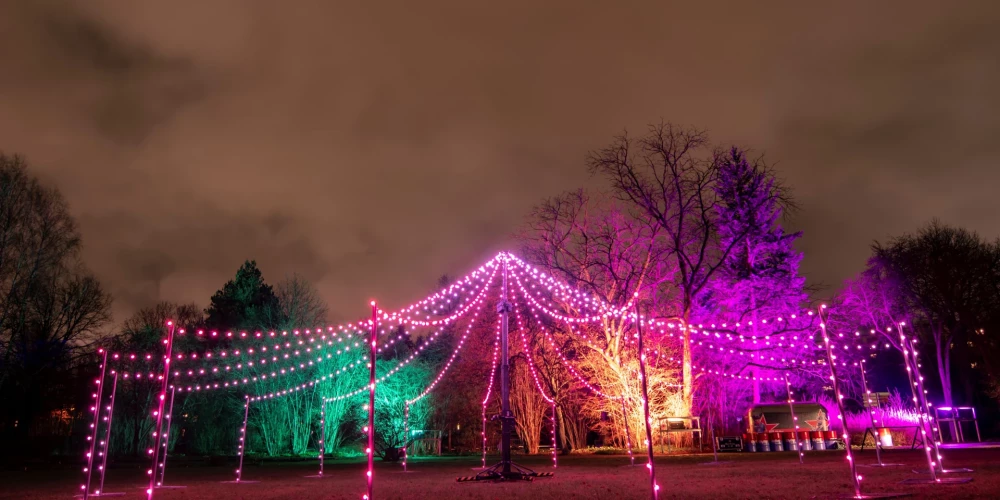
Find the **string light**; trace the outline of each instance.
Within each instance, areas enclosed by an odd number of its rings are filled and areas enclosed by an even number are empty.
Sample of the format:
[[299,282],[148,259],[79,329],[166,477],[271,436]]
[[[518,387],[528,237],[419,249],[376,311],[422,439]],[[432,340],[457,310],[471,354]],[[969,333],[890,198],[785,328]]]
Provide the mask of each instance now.
[[236,470],[236,483],[240,482],[242,478],[242,472],[245,449],[247,442],[246,438],[247,436],[247,426],[249,407],[251,400],[249,396],[245,394],[244,399],[245,399],[244,406],[245,410],[243,422],[241,428],[238,442],[239,460],[239,464]]
[[[786,387],[787,395],[787,399],[789,406],[790,414],[792,418],[794,430],[793,441],[795,445],[795,450],[799,457],[800,464],[804,464],[804,454],[803,450],[804,446],[799,440],[800,437],[799,430],[798,418],[795,414],[791,385],[788,379],[787,375],[784,375],[784,380]],[[848,447],[850,444],[848,441]]]
[[487,424],[486,413],[486,409],[491,395],[498,363],[499,350],[500,346],[501,326],[501,321],[496,321],[496,329],[490,374],[486,394],[482,402],[482,430],[481,434],[482,442],[482,468],[486,469],[487,441],[486,428]]
[[367,461],[366,483],[367,489],[363,499],[370,500],[373,498],[373,486],[374,476],[373,472],[374,462],[374,438],[375,430],[374,426],[375,404],[376,380],[377,340],[378,309],[375,301],[371,301],[372,313],[371,326],[369,367],[370,377],[368,412],[368,422],[363,431],[367,434],[367,445],[366,449]]
[[855,498],[862,498],[860,482],[862,478],[857,472],[856,465],[851,448],[851,441],[846,420],[846,411],[843,398],[837,377],[834,359],[833,350],[830,346],[830,340],[827,334],[823,311],[827,306],[822,305],[819,312],[820,318],[820,326],[826,348],[832,384],[834,389],[839,411],[838,417],[841,422],[843,433],[842,435],[845,443],[846,457],[849,464],[852,482],[855,492]]
[[[530,347],[527,341],[524,324],[520,313],[520,309],[517,306],[513,307],[517,324],[523,347],[528,362],[529,370],[535,385],[543,399],[551,405],[552,411],[552,428],[551,432],[552,444],[552,452],[553,468],[557,468],[558,463],[557,459],[556,438],[556,418],[556,402],[554,398],[550,398],[544,390],[537,374]],[[507,301],[507,297],[503,297],[503,301]]]

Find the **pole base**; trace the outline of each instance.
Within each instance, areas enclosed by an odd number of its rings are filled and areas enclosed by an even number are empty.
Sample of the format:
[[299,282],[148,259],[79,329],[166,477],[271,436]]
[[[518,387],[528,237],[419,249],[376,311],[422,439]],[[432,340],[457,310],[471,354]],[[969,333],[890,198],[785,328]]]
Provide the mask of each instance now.
[[243,480],[237,481],[234,480],[230,481],[222,481],[219,483],[226,484],[253,484],[258,483],[261,481],[251,480]]
[[317,474],[315,475],[310,475],[304,476],[302,477],[309,478],[323,478],[328,476],[326,476],[321,474]]
[[[124,492],[107,492],[103,493],[94,493],[87,495],[92,498],[108,497],[123,496],[127,494]],[[74,498],[83,498],[84,495],[80,494],[74,496]]]
[[912,496],[912,493],[888,493],[884,494],[874,494],[870,495],[864,494],[857,496],[841,497],[847,499],[854,499],[858,500],[865,499],[875,499],[898,498],[903,497]]
[[963,484],[971,482],[973,478],[958,478],[950,477],[948,478],[937,478],[937,480],[920,478],[913,478],[902,481],[898,484]]
[[[935,471],[936,474],[943,474],[966,473],[970,473],[975,472],[971,469],[967,468],[958,468],[956,469],[944,469],[940,471]],[[929,470],[919,470],[915,469],[911,472],[918,474],[929,474]]]
[[[489,481],[491,482],[514,481],[531,481],[535,478],[544,477],[553,477],[555,473],[547,472],[539,473],[511,462],[506,463],[500,462],[486,469],[474,476],[459,477],[455,481],[460,482]],[[509,472],[504,472],[505,467]]]

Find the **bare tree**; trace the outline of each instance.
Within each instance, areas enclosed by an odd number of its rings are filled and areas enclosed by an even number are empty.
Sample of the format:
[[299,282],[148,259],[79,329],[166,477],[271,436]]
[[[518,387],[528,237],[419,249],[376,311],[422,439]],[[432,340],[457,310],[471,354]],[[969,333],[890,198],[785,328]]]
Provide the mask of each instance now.
[[301,328],[320,327],[324,326],[327,320],[328,310],[327,306],[320,296],[314,285],[298,274],[293,274],[277,284],[275,289],[282,315],[287,318],[288,326],[294,328]]
[[[592,153],[588,159],[592,172],[605,176],[611,183],[616,197],[656,229],[655,246],[660,246],[671,262],[674,271],[669,288],[664,289],[665,297],[648,297],[657,314],[688,324],[697,307],[701,295],[737,247],[744,244],[746,232],[753,230],[748,225],[727,236],[727,242],[720,242],[720,219],[717,214],[721,203],[716,187],[724,154],[712,149],[704,131],[661,123],[650,127],[647,134],[636,139],[624,134],[614,139],[608,147]],[[690,333],[685,330],[682,336],[682,364],[683,396],[686,407],[690,409],[693,403],[693,380]],[[756,207],[743,207],[752,211]]]

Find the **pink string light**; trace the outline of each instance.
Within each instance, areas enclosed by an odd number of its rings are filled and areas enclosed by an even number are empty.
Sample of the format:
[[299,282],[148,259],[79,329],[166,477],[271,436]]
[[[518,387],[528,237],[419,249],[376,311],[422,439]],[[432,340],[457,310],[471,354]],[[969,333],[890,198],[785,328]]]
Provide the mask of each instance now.
[[486,469],[487,443],[487,439],[486,428],[487,424],[486,413],[487,406],[492,393],[496,371],[498,364],[498,360],[500,344],[501,328],[501,322],[497,320],[492,358],[491,369],[486,394],[482,402],[482,430],[481,434],[482,442],[482,468]]
[[367,493],[361,497],[365,500],[373,500],[373,486],[374,476],[373,472],[374,462],[374,437],[375,431],[374,426],[375,404],[376,380],[377,340],[378,310],[375,300],[371,302],[372,311],[370,345],[371,354],[369,359],[370,379],[368,411],[368,422],[364,430],[367,435],[367,445],[366,449],[367,461],[366,483],[367,489]]
[[822,305],[819,312],[820,318],[820,326],[822,333],[824,342],[827,347],[826,352],[829,363],[830,377],[834,389],[839,411],[838,417],[842,425],[842,436],[845,442],[846,458],[848,462],[851,475],[852,483],[854,487],[855,498],[863,498],[861,492],[861,484],[862,476],[857,472],[856,465],[851,448],[851,441],[846,420],[846,410],[837,375],[835,365],[836,356],[833,352],[823,316],[823,311],[827,306]]
[[[524,352],[527,358],[530,373],[534,382],[535,386],[544,400],[550,404],[552,409],[552,427],[551,431],[553,468],[557,468],[556,430],[556,403],[555,399],[548,396],[543,388],[538,376],[529,344],[528,343],[524,324],[520,313],[520,309],[515,305],[513,308]],[[504,296],[503,301],[508,299]]]
[[419,395],[407,401],[406,404],[411,405],[419,401],[425,397],[439,384],[446,374],[457,357],[465,343],[481,311],[482,305],[481,301],[470,319],[465,331],[459,340],[455,348],[447,361],[435,378]]
[[[475,271],[447,289],[397,311],[389,313],[383,313],[383,319],[389,322],[395,322],[401,324],[410,324],[418,326],[432,326],[449,324],[461,318],[486,291],[495,277],[498,267],[496,263],[499,256],[492,259]],[[432,315],[436,314],[458,296],[455,290],[466,287],[487,270],[491,270],[488,278],[479,286],[475,288],[476,299],[461,301],[462,305],[457,312],[443,318],[433,319]],[[421,319],[414,316],[414,312],[420,308],[425,318]],[[439,304],[435,301],[444,299],[445,304]]]

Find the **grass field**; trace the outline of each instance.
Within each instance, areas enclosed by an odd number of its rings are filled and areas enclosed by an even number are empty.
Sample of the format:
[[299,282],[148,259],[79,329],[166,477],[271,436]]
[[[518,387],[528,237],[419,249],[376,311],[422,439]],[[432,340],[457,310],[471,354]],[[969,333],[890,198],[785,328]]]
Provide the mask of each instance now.
[[[528,498],[587,499],[648,499],[648,476],[644,466],[629,467],[627,456],[574,455],[561,457],[553,478],[540,478],[530,483],[455,483],[455,477],[475,474],[478,458],[440,458],[411,460],[408,474],[402,472],[400,464],[376,463],[375,499],[524,499]],[[852,493],[844,452],[808,452],[802,466],[793,453],[727,454],[719,457],[728,463],[707,465],[712,455],[663,456],[656,459],[657,478],[662,488],[660,498],[848,498]],[[200,500],[229,498],[252,500],[277,499],[361,499],[365,485],[361,461],[327,460],[324,478],[304,478],[317,470],[315,462],[277,463],[245,466],[243,479],[259,483],[225,484],[220,481],[232,480],[234,467],[191,465],[177,459],[173,464],[168,463],[167,484],[188,485],[183,489],[157,490],[157,500]],[[911,470],[925,465],[922,452],[895,450],[883,454],[886,462],[906,464],[902,467],[880,468],[861,467],[863,493],[910,493],[916,498],[1000,498],[1000,449],[945,450],[945,466],[973,468],[974,473],[953,475],[975,478],[972,483],[956,485],[901,485],[900,481],[921,476]],[[78,491],[82,476],[78,469],[30,470],[0,472],[0,498],[37,499],[68,499]],[[105,491],[128,493],[122,499],[143,499],[143,471],[137,465],[109,468]],[[553,471],[548,456],[517,457],[515,461],[541,472]],[[870,450],[857,454],[859,464],[875,463],[875,453]],[[644,458],[637,457],[637,464],[644,464]]]

